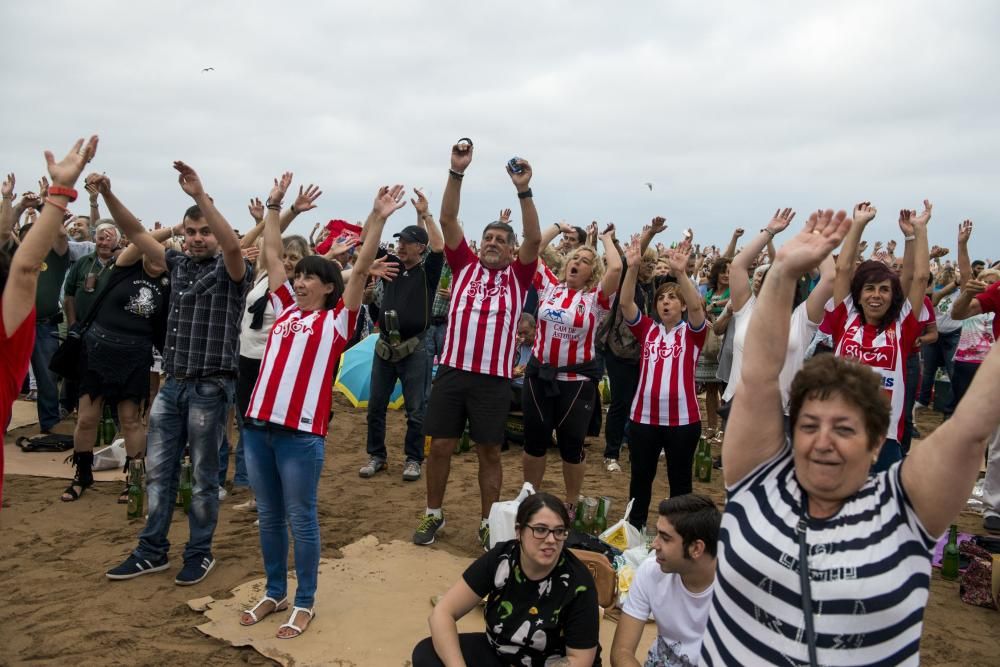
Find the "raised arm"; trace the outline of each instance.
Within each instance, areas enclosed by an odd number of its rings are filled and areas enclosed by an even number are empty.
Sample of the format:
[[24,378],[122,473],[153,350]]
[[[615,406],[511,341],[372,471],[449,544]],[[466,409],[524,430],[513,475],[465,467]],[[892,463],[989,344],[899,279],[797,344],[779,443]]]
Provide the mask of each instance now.
[[972,278],[972,273],[970,257],[968,251],[968,244],[973,228],[973,223],[967,219],[959,226],[958,247],[958,256],[961,292],[952,305],[951,317],[957,320],[965,319],[982,314],[982,305],[974,296],[983,291],[986,287],[985,283]]
[[292,180],[292,173],[286,171],[279,179],[275,178],[268,197],[263,223],[264,227],[263,236],[264,241],[262,249],[263,263],[268,275],[268,287],[271,292],[277,291],[286,281],[283,259],[284,250],[281,237],[280,220],[280,211],[283,200]]
[[959,224],[957,242],[957,257],[959,277],[959,288],[963,287],[966,282],[972,278],[972,267],[970,254],[968,248],[968,244],[974,226],[972,220],[966,220]]
[[16,220],[13,203],[14,195],[15,177],[13,173],[9,173],[0,186],[0,196],[2,196],[2,201],[0,201],[0,245],[7,243],[11,238]]
[[539,253],[545,250],[558,235],[563,234],[573,233],[572,226],[563,222],[550,224],[540,231],[540,242]]
[[825,306],[833,294],[833,287],[836,274],[836,264],[831,254],[824,258],[820,265],[820,280],[808,296],[806,305],[808,318],[812,323],[820,324],[825,316]]
[[705,315],[704,300],[698,291],[697,287],[685,273],[692,250],[689,242],[685,241],[676,248],[667,250],[667,260],[672,274],[677,282],[687,308],[687,317],[689,326],[696,330],[700,329],[705,322]]
[[1000,345],[994,344],[991,351],[978,370],[971,385],[952,415],[917,447],[913,448],[902,464],[901,477],[904,487],[917,514],[927,531],[935,537],[941,534],[965,506],[984,458],[985,443],[1000,421],[996,397],[1000,395]]
[[665,218],[659,216],[652,219],[649,225],[644,226],[639,236],[640,262],[642,257],[645,253],[656,234],[666,230],[667,226]]
[[[730,264],[730,303],[734,312],[740,310],[748,300],[751,292],[750,281],[750,272],[751,264],[764,248],[770,246],[775,235],[786,229],[796,214],[791,208],[777,210],[772,218],[756,237],[752,238],[746,246],[742,248]],[[769,255],[773,260],[774,254]]]
[[[143,258],[144,254],[138,245],[133,241],[116,257],[115,264],[122,267],[131,265]],[[149,232],[149,235],[160,245],[174,236],[183,234],[183,225],[179,224],[173,227],[163,227]],[[153,258],[147,257],[147,261],[151,264],[151,268],[165,270],[166,266],[164,261],[158,262]]]
[[115,223],[135,246],[151,261],[160,267],[165,265],[165,249],[124,205],[112,191],[110,178],[104,174],[91,173],[86,179],[88,183],[93,185],[104,199],[110,214]]
[[605,272],[602,281],[602,291],[604,295],[609,296],[617,292],[621,279],[623,263],[621,257],[618,252],[615,241],[615,228],[613,223],[607,225],[600,238],[604,248]]
[[458,221],[458,216],[460,205],[461,187],[465,172],[472,160],[473,144],[468,139],[460,141],[452,147],[449,174],[442,198],[441,211],[439,218],[446,248],[453,250],[459,247],[464,237],[464,232]]
[[642,256],[640,240],[633,240],[625,249],[625,259],[627,267],[619,296],[619,306],[626,322],[635,322],[639,314],[639,310],[635,300],[635,291],[637,283],[637,278]]
[[836,265],[836,273],[833,290],[834,305],[838,305],[844,301],[850,293],[850,287],[855,268],[855,259],[857,255],[857,249],[866,226],[877,215],[877,209],[866,201],[855,205],[853,212],[853,222],[840,250]]
[[902,285],[914,314],[918,319],[924,303],[925,288],[930,275],[927,224],[931,217],[932,205],[928,200],[924,200],[924,210],[919,214],[910,210],[901,210],[899,224],[905,236],[904,264],[903,273],[909,275],[910,280],[908,285],[901,276]]
[[178,181],[183,191],[191,197],[201,210],[207,224],[218,242],[229,277],[235,282],[241,282],[246,274],[247,267],[243,257],[239,239],[232,228],[215,206],[212,198],[208,196],[198,174],[188,165],[181,161],[175,161],[173,166],[179,173]]
[[523,236],[521,244],[518,248],[518,259],[523,264],[530,264],[536,261],[540,250],[541,236],[538,214],[534,203],[530,187],[530,181],[532,177],[532,168],[526,160],[518,158],[516,162],[521,171],[515,173],[509,163],[506,169],[517,191],[521,208],[523,231]]
[[734,231],[729,243],[722,255],[723,258],[733,259],[736,253],[736,247],[738,240],[744,233],[744,228],[736,228]]
[[371,212],[365,224],[368,232],[354,263],[350,281],[346,285],[343,298],[345,307],[349,310],[357,310],[361,305],[369,270],[374,260],[386,221],[395,211],[405,206],[405,191],[402,185],[395,185],[390,188],[380,188]]
[[416,198],[411,198],[411,203],[416,211],[418,226],[424,228],[428,235],[428,246],[431,251],[438,253],[443,252],[444,246],[444,239],[440,229],[429,210],[429,203],[422,191],[416,188],[414,190]]
[[[22,324],[34,307],[38,278],[42,263],[55,241],[62,226],[63,215],[70,198],[63,194],[51,193],[46,198],[44,207],[36,223],[29,231],[12,257],[7,281],[3,291],[2,306],[2,323],[7,336],[11,336]],[[95,134],[85,144],[83,138],[77,141],[63,160],[57,163],[51,151],[45,151],[48,172],[55,186],[72,189],[84,167],[95,155],[99,139]]]
[[743,479],[761,463],[775,455],[785,443],[782,400],[779,383],[779,375],[786,358],[792,306],[799,277],[819,264],[846,235],[852,223],[843,210],[835,214],[828,209],[825,213],[813,213],[802,231],[779,249],[761,290],[747,331],[740,378],[732,381],[742,382],[735,394],[722,450],[724,479],[727,487],[731,487]]

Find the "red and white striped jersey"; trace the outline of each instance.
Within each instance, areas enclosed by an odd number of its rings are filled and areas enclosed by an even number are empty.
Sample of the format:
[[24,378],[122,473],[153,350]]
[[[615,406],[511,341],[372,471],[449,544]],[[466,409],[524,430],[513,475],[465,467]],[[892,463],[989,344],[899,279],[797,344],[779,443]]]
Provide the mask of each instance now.
[[266,343],[260,373],[251,397],[247,417],[322,436],[326,436],[331,400],[334,370],[356,324],[358,311],[348,311],[341,299],[333,310],[303,311],[297,306],[291,284],[287,281],[270,296],[277,316]]
[[876,326],[864,323],[863,314],[855,307],[849,294],[829,315],[831,330],[834,342],[834,353],[838,356],[853,359],[871,368],[880,376],[882,387],[890,399],[891,411],[887,438],[901,442],[905,423],[903,417],[905,397],[906,359],[922,329],[910,306],[909,301],[904,302],[896,322],[879,332]]
[[707,320],[699,330],[693,330],[685,320],[668,330],[662,325],[643,315],[635,324],[628,325],[637,340],[642,341],[642,353],[640,362],[639,385],[632,404],[632,420],[641,424],[661,426],[680,426],[695,423],[701,420],[695,387],[695,368],[707,335]]
[[[588,291],[570,289],[556,277],[549,268],[540,262],[533,283],[539,295],[539,303],[536,321],[537,328],[533,354],[540,363],[554,367],[564,367],[591,361],[596,355],[594,338],[599,324],[609,314],[610,306],[609,295],[604,295],[600,284]],[[584,376],[574,373],[559,373],[556,379],[566,381],[584,380]]]
[[456,249],[445,248],[445,255],[453,274],[452,289],[443,353],[438,361],[445,365],[471,372],[510,378],[512,374],[516,327],[523,307],[526,293],[536,269],[537,261],[524,265],[517,258],[505,269],[494,270],[485,268],[463,239]]

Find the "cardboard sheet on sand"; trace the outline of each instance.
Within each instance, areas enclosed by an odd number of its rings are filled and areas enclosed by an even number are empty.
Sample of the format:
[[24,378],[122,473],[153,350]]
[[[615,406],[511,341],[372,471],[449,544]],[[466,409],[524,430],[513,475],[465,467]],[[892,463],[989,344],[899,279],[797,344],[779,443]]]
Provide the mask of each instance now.
[[16,400],[12,406],[12,410],[11,421],[8,427],[8,431],[13,431],[16,429],[34,424],[38,422],[37,413],[37,408],[35,403],[22,400]]
[[[285,665],[408,666],[414,644],[429,634],[426,620],[431,610],[430,598],[446,591],[458,578],[471,561],[434,548],[421,547],[397,540],[382,545],[374,536],[369,535],[344,548],[342,559],[322,559],[320,563],[316,615],[305,634],[293,640],[281,640],[274,637],[279,625],[287,621],[289,611],[273,614],[254,626],[244,627],[239,624],[239,613],[264,595],[264,579],[256,579],[233,589],[231,598],[217,601],[210,597],[188,601],[189,607],[203,612],[208,622],[196,627],[203,633],[237,646],[250,646],[263,655]],[[609,664],[608,654],[616,625],[602,618],[600,632],[605,664]],[[482,614],[473,611],[459,622],[459,632],[483,631]],[[655,636],[655,624],[646,624],[638,654],[644,658]],[[295,595],[293,580],[290,584],[289,599]]]
[[[73,475],[73,467],[63,461],[73,452],[36,452],[26,453],[14,444],[15,438],[8,435],[4,441],[4,460],[5,474],[10,475],[14,474],[63,479],[70,479]],[[119,470],[94,471],[94,479],[99,482],[124,481],[125,477],[124,473]]]

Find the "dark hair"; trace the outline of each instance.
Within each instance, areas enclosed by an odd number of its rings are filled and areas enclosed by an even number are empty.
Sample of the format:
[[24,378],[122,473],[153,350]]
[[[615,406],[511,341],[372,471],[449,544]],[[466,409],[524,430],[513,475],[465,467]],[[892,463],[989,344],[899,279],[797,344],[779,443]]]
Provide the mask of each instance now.
[[203,213],[198,205],[193,205],[185,211],[184,217],[195,221],[203,219]]
[[697,539],[704,543],[706,552],[715,558],[717,551],[717,545],[722,515],[712,500],[705,495],[690,493],[662,500],[659,505],[659,514],[667,519],[683,540],[684,559],[690,559],[688,549]]
[[723,257],[724,258],[718,258],[713,264],[708,279],[709,288],[714,293],[718,291],[718,283],[719,277],[730,264],[731,260]]
[[582,228],[574,225],[573,229],[576,233],[577,239],[580,244],[585,244],[587,239],[587,232]]
[[799,414],[806,400],[813,399],[822,401],[837,397],[858,409],[861,413],[869,443],[867,448],[871,450],[884,441],[890,421],[890,406],[888,398],[881,388],[881,378],[871,368],[851,359],[823,353],[808,360],[794,378],[789,392],[789,414],[792,434],[794,434]]
[[333,291],[327,295],[324,308],[328,310],[335,308],[345,289],[342,275],[340,269],[332,262],[319,255],[311,255],[303,258],[296,264],[294,273],[295,277],[301,274],[314,276],[319,279],[322,283],[335,285]]
[[485,236],[486,232],[492,229],[500,229],[507,232],[508,239],[508,243],[512,245],[516,242],[516,235],[512,226],[507,223],[500,221],[495,221],[488,224],[483,231],[483,236]]
[[905,298],[898,275],[889,267],[881,262],[873,260],[866,260],[857,267],[851,282],[850,293],[855,308],[863,315],[863,310],[860,304],[861,292],[865,284],[872,284],[889,281],[892,292],[892,299],[884,317],[878,325],[878,329],[882,330],[896,321],[902,308]]
[[563,502],[554,495],[544,492],[539,492],[528,496],[519,506],[515,519],[516,526],[523,529],[535,514],[543,508],[547,508],[556,513],[563,522],[565,528],[569,529],[571,524],[567,510]]

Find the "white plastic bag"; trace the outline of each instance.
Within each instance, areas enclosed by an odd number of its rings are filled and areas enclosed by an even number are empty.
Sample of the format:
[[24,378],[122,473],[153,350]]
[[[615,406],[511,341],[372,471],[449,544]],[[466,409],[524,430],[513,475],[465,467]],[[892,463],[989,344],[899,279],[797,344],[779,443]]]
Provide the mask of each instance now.
[[623,518],[618,522],[603,532],[599,537],[602,541],[623,551],[636,547],[645,547],[645,541],[641,532],[626,520],[629,515],[635,499],[630,499],[625,509]]
[[117,438],[112,444],[94,452],[92,470],[97,471],[113,469],[122,469],[126,459],[125,439],[121,438]]
[[529,482],[525,482],[519,494],[514,500],[496,502],[491,507],[488,522],[490,534],[490,548],[501,542],[515,539],[515,519],[520,503],[530,495],[535,492],[533,487]]

